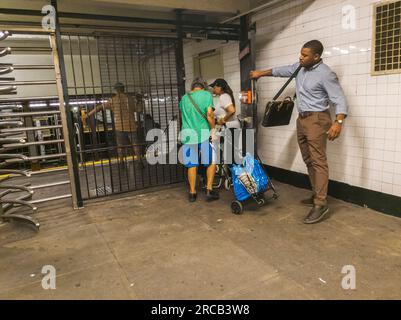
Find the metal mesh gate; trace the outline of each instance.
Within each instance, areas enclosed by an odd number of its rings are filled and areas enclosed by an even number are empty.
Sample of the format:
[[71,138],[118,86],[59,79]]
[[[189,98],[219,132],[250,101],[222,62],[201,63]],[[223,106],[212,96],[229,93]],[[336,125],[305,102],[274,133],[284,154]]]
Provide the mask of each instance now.
[[[74,113],[74,126],[79,162],[79,174],[83,199],[95,198],[113,194],[180,182],[184,180],[184,169],[178,164],[148,164],[148,152],[164,152],[177,147],[178,129],[177,120],[179,116],[177,75],[175,54],[177,43],[175,39],[144,38],[111,36],[62,35],[63,45],[69,95]],[[164,132],[162,141],[156,141],[161,148],[154,148],[155,143],[147,142],[145,138],[148,131],[156,128]],[[167,156],[168,163],[177,163],[177,159],[171,159]]]

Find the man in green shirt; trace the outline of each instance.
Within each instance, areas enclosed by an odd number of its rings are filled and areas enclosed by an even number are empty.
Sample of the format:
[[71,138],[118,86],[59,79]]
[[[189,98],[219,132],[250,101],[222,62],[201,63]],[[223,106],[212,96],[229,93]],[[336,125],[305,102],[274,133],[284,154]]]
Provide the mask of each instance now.
[[182,149],[183,155],[183,163],[188,169],[188,179],[190,187],[189,202],[195,202],[197,198],[196,186],[197,168],[200,166],[199,151],[201,152],[201,164],[207,166],[207,185],[206,194],[207,200],[211,201],[219,199],[218,193],[213,190],[213,181],[216,170],[216,165],[214,159],[215,154],[209,140],[211,136],[214,138],[215,119],[214,114],[213,98],[210,92],[206,91],[207,85],[203,79],[198,78],[193,81],[191,88],[191,92],[184,95],[180,102],[180,108],[182,115],[182,125],[181,138],[184,145]]

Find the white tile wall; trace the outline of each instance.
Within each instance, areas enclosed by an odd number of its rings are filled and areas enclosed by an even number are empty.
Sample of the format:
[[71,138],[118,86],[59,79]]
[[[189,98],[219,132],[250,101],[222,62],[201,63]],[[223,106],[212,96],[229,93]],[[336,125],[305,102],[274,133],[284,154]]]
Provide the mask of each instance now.
[[[324,60],[338,75],[347,97],[350,109],[350,115],[346,122],[342,136],[337,142],[329,143],[328,152],[331,179],[353,185],[401,197],[401,74],[377,76],[370,76],[373,15],[373,4],[379,0],[294,0],[276,8],[264,11],[254,16],[257,26],[257,68],[262,69],[295,63],[298,59],[300,49],[307,40],[320,39],[326,47]],[[290,126],[270,129],[260,128],[258,142],[260,155],[264,163],[289,170],[306,173],[306,169],[297,146],[295,130],[296,110]],[[223,48],[225,67],[232,72],[225,74],[229,82],[239,91],[239,77],[238,44],[222,44],[218,42],[207,41],[199,43],[190,43],[185,46],[185,52],[187,79],[191,80],[192,64],[192,56],[209,48]],[[284,83],[284,79],[263,78],[258,83],[260,101],[259,112],[263,112],[263,107],[267,102]],[[356,11],[356,30],[344,30],[342,22],[342,8],[346,5],[353,5]],[[292,95],[294,91],[294,84],[288,88],[284,94]]]

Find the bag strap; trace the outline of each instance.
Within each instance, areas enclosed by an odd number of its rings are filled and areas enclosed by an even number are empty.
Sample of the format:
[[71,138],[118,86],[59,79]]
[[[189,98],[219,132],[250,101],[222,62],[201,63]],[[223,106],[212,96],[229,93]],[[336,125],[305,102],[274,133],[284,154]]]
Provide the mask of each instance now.
[[275,96],[273,99],[273,101],[275,101],[279,98],[286,88],[291,82],[298,74],[302,67],[301,65],[300,65],[285,84],[279,91]]
[[208,119],[206,115],[201,111],[199,107],[196,103],[192,97],[190,93],[188,93],[188,96],[191,102],[199,114],[207,121],[208,121]]

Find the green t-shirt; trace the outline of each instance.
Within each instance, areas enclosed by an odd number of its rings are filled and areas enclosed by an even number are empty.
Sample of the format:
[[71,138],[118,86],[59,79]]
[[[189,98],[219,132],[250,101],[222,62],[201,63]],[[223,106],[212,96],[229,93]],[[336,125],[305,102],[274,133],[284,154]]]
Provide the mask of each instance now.
[[203,142],[209,139],[210,135],[210,128],[209,124],[206,119],[202,117],[194,106],[188,96],[189,93],[197,104],[199,108],[206,117],[207,115],[207,111],[209,107],[212,107],[214,111],[213,99],[212,94],[204,90],[200,90],[185,94],[180,102],[179,106],[181,110],[182,114],[182,124],[181,139],[183,144],[198,144]]

